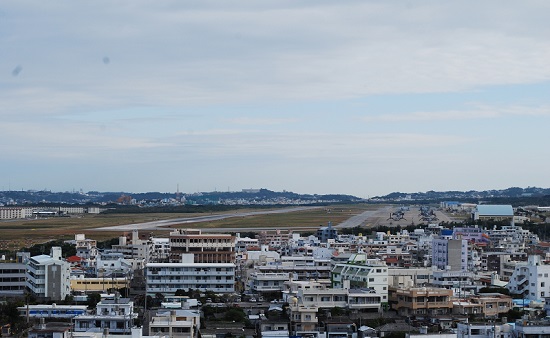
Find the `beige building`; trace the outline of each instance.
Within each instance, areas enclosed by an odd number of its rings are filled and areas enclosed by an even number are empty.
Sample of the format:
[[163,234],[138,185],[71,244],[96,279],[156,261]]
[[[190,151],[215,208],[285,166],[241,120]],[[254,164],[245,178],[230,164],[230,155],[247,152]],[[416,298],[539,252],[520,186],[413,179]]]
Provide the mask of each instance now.
[[129,282],[128,278],[115,278],[108,277],[104,278],[78,278],[70,280],[70,285],[72,292],[77,291],[85,293],[92,292],[101,292],[106,291],[111,288],[118,289],[129,287]]
[[452,314],[469,315],[475,315],[494,318],[501,314],[507,313],[513,307],[512,298],[509,296],[498,293],[490,293],[486,294],[482,294],[471,297],[465,300],[455,301],[453,304]]
[[194,254],[194,263],[235,263],[235,237],[229,234],[203,234],[201,230],[193,229],[178,229],[170,233],[170,261],[174,263],[182,262],[182,254]]
[[451,299],[453,291],[448,289],[423,287],[421,288],[390,288],[389,293],[391,307],[397,311],[400,316],[430,317],[440,315],[447,315],[452,312],[453,306]]

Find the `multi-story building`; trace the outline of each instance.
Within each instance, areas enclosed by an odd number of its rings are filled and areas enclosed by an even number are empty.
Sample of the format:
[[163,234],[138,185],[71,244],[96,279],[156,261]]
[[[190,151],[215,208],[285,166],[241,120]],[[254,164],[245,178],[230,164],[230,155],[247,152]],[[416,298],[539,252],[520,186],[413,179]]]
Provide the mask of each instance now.
[[0,263],[0,296],[23,296],[26,284],[26,264],[22,263]]
[[349,285],[349,281],[346,280],[343,288],[329,288],[326,284],[312,281],[308,282],[302,281],[291,281],[285,282],[285,289],[283,292],[283,299],[289,302],[296,298],[299,304],[308,307],[316,306],[320,309],[328,309],[337,307],[360,311],[379,311],[381,308],[382,295],[377,294],[375,290],[371,288],[355,289],[350,289]]
[[218,293],[231,293],[235,292],[235,264],[229,263],[194,263],[189,260],[183,263],[148,263],[146,266],[146,283],[147,293],[153,295],[157,293],[161,293],[167,295],[174,295],[178,289],[186,290],[193,289],[198,289],[202,291],[212,291]]
[[472,272],[459,270],[458,271],[446,270],[434,270],[432,274],[433,274],[433,280],[431,285],[437,288],[444,288],[448,289],[453,290],[454,296],[460,298],[465,297],[468,295],[472,295],[476,292],[478,288],[476,285],[475,279],[476,275]]
[[283,283],[289,280],[289,273],[279,272],[264,272],[253,271],[248,278],[249,282],[250,290],[254,292],[259,294],[264,293],[279,292],[283,290]]
[[377,294],[381,295],[381,301],[386,304],[388,300],[388,268],[384,262],[372,259],[366,259],[364,254],[354,254],[347,263],[337,263],[332,270],[332,286],[335,288],[343,288],[345,285],[345,281],[349,281],[350,285],[349,287],[355,289],[370,288],[374,289]]
[[80,332],[93,331],[99,329],[108,329],[109,334],[130,334],[134,319],[137,318],[137,313],[134,313],[133,308],[133,302],[128,298],[119,298],[115,296],[110,298],[103,299],[97,304],[95,314],[85,314],[74,317],[74,328],[75,332]]
[[300,304],[298,298],[292,298],[289,303],[290,330],[291,336],[299,336],[304,337],[317,338],[320,336],[318,319],[317,315],[318,311],[318,306],[307,306]]
[[30,208],[18,207],[0,207],[0,219],[17,219],[28,218],[32,217],[32,209]]
[[70,282],[71,290],[74,292],[81,292],[86,294],[96,292],[105,292],[111,289],[119,289],[129,287],[130,282],[129,278],[125,277],[82,277],[79,276],[75,277],[71,277]]
[[533,255],[528,257],[528,261],[516,264],[515,270],[511,277],[507,286],[508,290],[512,293],[521,294],[530,300],[541,300],[550,295],[550,265],[544,265],[540,257],[540,256]]
[[468,243],[466,240],[456,239],[434,239],[432,243],[432,265],[442,270],[450,269],[451,270],[460,270],[467,271],[468,267]]
[[397,288],[409,287],[418,286],[425,286],[433,281],[433,268],[388,268],[388,285]]
[[191,229],[178,229],[170,233],[170,262],[174,263],[181,262],[183,254],[194,254],[194,263],[235,263],[235,237],[229,234],[202,234],[201,230]]
[[495,318],[506,313],[511,310],[513,305],[511,296],[509,296],[497,293],[485,293],[463,299],[453,302],[453,314],[481,316],[488,318]]
[[148,240],[140,238],[138,230],[133,230],[131,234],[127,234],[119,237],[119,244],[112,246],[111,250],[108,251],[111,253],[121,253],[125,261],[131,264],[132,270],[140,269],[144,269],[144,265],[149,259],[149,248],[150,248]]
[[484,251],[481,255],[481,269],[484,271],[496,272],[503,280],[503,267],[505,263],[512,261],[527,261],[527,253],[521,252],[494,251]]
[[94,260],[98,253],[97,246],[97,241],[95,240],[89,239],[85,237],[85,234],[76,234],[73,242],[76,248],[76,255],[86,260]]
[[270,247],[279,248],[287,246],[292,238],[293,237],[292,230],[276,229],[278,230],[263,230],[258,233],[258,241],[260,245],[269,245]]
[[329,279],[330,277],[332,267],[330,259],[319,259],[309,256],[282,256],[279,261],[269,263],[265,265],[256,266],[256,271],[260,273],[285,273],[288,277],[291,273],[293,280],[325,279]]
[[156,263],[169,262],[170,252],[170,238],[151,238],[149,241],[149,257],[148,262]]
[[70,293],[70,265],[66,261],[62,260],[60,247],[52,247],[50,255],[40,255],[31,257],[27,263],[26,276],[26,285],[33,295],[39,298],[53,300],[64,300]]
[[338,234],[337,233],[337,229],[333,227],[331,222],[329,222],[327,227],[322,227],[317,230],[317,237],[320,241],[322,243],[326,243],[330,239],[336,239]]
[[198,311],[186,310],[173,310],[169,311],[159,311],[153,316],[149,322],[149,335],[167,336],[173,338],[193,338],[198,337],[198,331],[200,327],[200,314]]
[[101,252],[96,258],[96,266],[97,276],[102,278],[107,277],[123,277],[129,275],[132,270],[132,266],[131,261],[126,260],[123,253],[117,252]]
[[449,315],[454,307],[451,299],[452,295],[452,290],[436,288],[429,288],[423,287],[421,288],[406,288],[402,289],[390,288],[390,301],[392,309],[397,310],[398,314],[402,316],[413,316],[418,319],[431,317],[441,315]]

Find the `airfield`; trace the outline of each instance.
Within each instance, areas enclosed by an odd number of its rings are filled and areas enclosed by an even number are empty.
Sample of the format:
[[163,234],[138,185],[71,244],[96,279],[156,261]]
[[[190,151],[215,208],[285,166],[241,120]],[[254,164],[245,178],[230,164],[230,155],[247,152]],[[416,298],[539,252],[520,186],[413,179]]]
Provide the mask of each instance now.
[[[333,225],[336,228],[370,227],[374,227],[382,225],[387,226],[402,226],[446,222],[450,222],[454,220],[449,215],[434,207],[426,206],[407,206],[381,205],[375,208],[361,212]],[[276,214],[283,214],[310,210],[315,209],[322,209],[327,210],[327,208],[317,207],[296,207],[275,210],[248,212],[237,212],[229,214],[216,214],[204,216],[180,218],[174,219],[114,226],[99,228],[94,230],[101,231],[115,231],[120,232],[138,230],[158,231],[173,227],[182,227],[186,225],[194,226],[199,223],[210,222],[235,218],[240,218],[263,215]],[[257,231],[273,229],[273,226],[255,227],[256,228],[244,227],[200,228],[205,232],[214,232]],[[309,230],[319,228],[317,227],[291,225],[293,226],[277,226],[277,229]]]
[[88,237],[100,241],[115,238],[132,230],[136,230],[160,237],[168,235],[169,231],[176,228],[197,228],[205,232],[218,232],[222,233],[251,232],[274,229],[286,229],[298,232],[312,232],[322,226],[327,226],[329,222],[336,228],[371,227],[384,226],[393,227],[455,221],[461,221],[466,216],[456,217],[434,207],[431,208],[437,221],[427,222],[420,214],[419,206],[385,205],[365,203],[361,204],[325,206],[320,207],[316,206],[245,210],[204,214],[128,214],[86,215],[70,217],[57,217],[46,219],[9,220],[0,222],[0,250],[12,251],[53,240],[65,240],[74,239],[74,234],[84,234]]

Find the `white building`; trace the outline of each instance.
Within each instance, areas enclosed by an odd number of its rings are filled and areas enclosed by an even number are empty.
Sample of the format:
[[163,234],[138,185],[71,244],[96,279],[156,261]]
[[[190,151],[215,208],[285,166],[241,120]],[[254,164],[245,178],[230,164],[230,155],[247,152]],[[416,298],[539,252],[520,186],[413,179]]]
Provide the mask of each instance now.
[[133,302],[128,298],[122,298],[114,297],[101,300],[97,305],[95,314],[87,314],[74,317],[74,331],[79,332],[94,331],[98,329],[102,330],[107,329],[110,334],[130,334],[134,318],[137,318],[137,313],[133,313]]
[[23,263],[0,263],[0,296],[21,296],[24,294],[26,282],[26,265]]
[[430,284],[433,280],[433,268],[388,268],[388,285],[396,288],[400,288],[417,286]]
[[164,335],[173,338],[194,338],[198,336],[198,331],[200,327],[200,314],[198,311],[184,310],[173,310],[169,311],[159,311],[153,316],[149,322],[149,335]]
[[235,292],[235,264],[229,263],[195,263],[187,261],[183,263],[148,263],[146,266],[146,275],[147,293],[153,295],[157,293],[169,294],[173,295],[179,289],[185,290],[194,289],[198,289],[202,291],[212,291],[216,293],[231,293]]
[[19,219],[28,218],[32,217],[32,209],[30,208],[16,207],[0,207],[0,219]]
[[151,238],[149,242],[149,255],[148,262],[154,262],[158,263],[163,262],[168,262],[170,255],[170,242],[169,238]]
[[125,259],[123,254],[121,253],[104,252],[99,254],[96,258],[96,271],[97,277],[105,278],[106,277],[123,277],[128,275],[132,270],[132,266],[131,262]]
[[467,271],[468,267],[468,244],[467,240],[457,239],[434,239],[432,242],[432,266],[436,266],[438,269],[445,270],[449,269],[452,270],[460,270]]
[[528,257],[528,261],[526,262],[517,263],[507,286],[508,290],[512,293],[521,294],[526,298],[530,300],[541,300],[550,295],[550,265],[544,265],[540,257],[540,256],[533,255]]
[[31,257],[27,263],[26,276],[27,280],[26,285],[35,296],[46,299],[55,300],[64,300],[70,293],[70,264],[61,258],[61,247],[52,247],[50,255],[40,255]]
[[385,304],[388,300],[388,268],[384,262],[378,260],[366,259],[366,255],[362,254],[354,254],[350,259],[349,263],[342,263],[336,264],[332,270],[332,284],[334,288],[344,288],[345,284],[345,281],[349,281],[349,287],[355,289],[363,289],[370,288],[374,289],[377,294],[381,295],[381,301]]

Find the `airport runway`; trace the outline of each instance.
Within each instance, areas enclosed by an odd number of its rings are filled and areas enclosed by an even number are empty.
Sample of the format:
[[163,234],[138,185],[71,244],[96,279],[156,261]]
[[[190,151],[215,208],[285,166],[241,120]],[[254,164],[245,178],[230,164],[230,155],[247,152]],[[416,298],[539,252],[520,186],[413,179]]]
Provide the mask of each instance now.
[[[229,218],[271,214],[277,214],[308,210],[312,209],[321,208],[316,206],[306,206],[302,207],[296,207],[254,212],[240,212],[220,214],[214,214],[202,216],[163,220],[141,223],[137,223],[105,227],[93,229],[93,230],[104,231],[120,231],[145,230],[167,230],[167,227],[174,225],[181,225],[193,223],[206,222],[220,220]],[[224,228],[223,231],[234,231],[233,229],[239,229],[237,231],[247,231],[247,228]],[[217,228],[215,229],[200,229],[204,232],[213,231],[221,231]],[[256,228],[248,230],[256,230]]]
[[[277,214],[321,208],[321,207],[304,206],[265,211],[247,212],[240,212],[220,214],[213,214],[202,216],[172,219],[105,227],[93,229],[99,231],[112,231],[125,232],[135,230],[169,230],[168,227],[174,225],[181,225],[219,220],[236,217],[241,217],[270,214]],[[405,226],[413,224],[422,224],[424,222],[419,215],[419,208],[416,206],[411,206],[404,213],[403,219],[397,220],[391,218],[392,213],[397,212],[402,207],[393,205],[382,205],[378,208],[373,210],[369,210],[352,217],[334,226],[337,228],[347,228],[385,225],[386,226]],[[249,227],[236,227],[234,228],[201,228],[201,232],[239,232],[269,230],[276,229],[272,227],[251,228]],[[433,208],[438,220],[436,223],[443,221],[447,222],[452,221],[446,214]],[[312,227],[304,227],[289,226],[285,227],[277,227],[277,229],[291,229],[297,231],[305,231],[319,228],[318,226]]]

